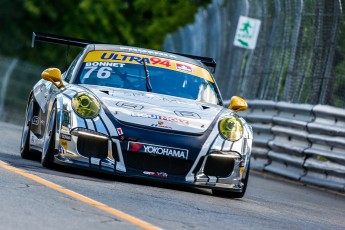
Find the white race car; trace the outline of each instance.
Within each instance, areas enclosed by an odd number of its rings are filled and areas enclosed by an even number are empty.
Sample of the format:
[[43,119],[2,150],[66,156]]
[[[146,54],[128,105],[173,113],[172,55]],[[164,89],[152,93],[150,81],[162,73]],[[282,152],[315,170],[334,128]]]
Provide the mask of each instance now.
[[42,153],[41,161],[43,166],[49,166],[54,163],[128,176],[139,177],[173,183],[210,188],[216,195],[239,198],[245,194],[248,180],[252,141],[252,129],[236,112],[248,108],[246,103],[241,97],[232,97],[229,108],[223,107],[222,99],[209,67],[215,68],[216,64],[213,59],[188,55],[171,53],[127,46],[92,43],[82,40],[47,34],[34,33],[32,41],[44,41],[85,47],[62,75],[58,68],[50,68],[43,71],[42,78],[34,87],[29,97],[21,143],[21,157],[30,158],[35,150]]

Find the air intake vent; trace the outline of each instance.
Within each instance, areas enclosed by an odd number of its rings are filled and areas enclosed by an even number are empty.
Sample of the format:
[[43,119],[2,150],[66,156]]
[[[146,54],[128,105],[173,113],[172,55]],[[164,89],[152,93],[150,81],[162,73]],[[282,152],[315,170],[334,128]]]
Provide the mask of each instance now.
[[228,177],[232,172],[234,168],[235,159],[231,157],[226,157],[222,155],[221,155],[212,154],[207,157],[206,163],[204,169],[204,173],[209,176],[224,177]]
[[106,138],[99,138],[98,139],[96,135],[91,135],[79,133],[78,138],[77,147],[78,153],[86,157],[92,157],[96,158],[103,159],[107,158],[108,154],[108,139]]

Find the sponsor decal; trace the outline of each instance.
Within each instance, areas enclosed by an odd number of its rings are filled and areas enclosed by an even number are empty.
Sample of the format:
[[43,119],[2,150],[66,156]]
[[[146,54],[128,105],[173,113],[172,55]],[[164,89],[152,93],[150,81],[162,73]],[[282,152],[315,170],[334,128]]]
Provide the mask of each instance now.
[[239,167],[240,165],[240,175],[243,176],[244,171],[245,167],[243,166],[245,166],[244,161],[241,161]]
[[134,52],[144,54],[154,55],[161,56],[169,58],[176,58],[176,56],[168,53],[159,52],[157,51],[149,50],[137,48],[125,47],[120,47],[120,49],[126,51],[130,52]]
[[151,127],[159,128],[168,129],[172,129],[172,127],[163,125],[156,124],[152,124]]
[[[139,93],[127,92],[122,92],[125,96],[138,98],[138,97],[142,98],[146,100],[155,100],[165,102],[171,103],[180,104],[188,105],[189,104],[185,102],[177,99],[173,99],[160,96],[146,95],[148,94],[137,92]],[[112,94],[111,96],[116,96],[116,94]]]
[[62,133],[60,133],[60,137],[62,140],[71,141],[71,135],[66,134]]
[[70,129],[64,126],[62,126],[60,130],[60,133],[69,135],[70,133]]
[[244,167],[240,167],[240,175],[243,176],[244,172]]
[[158,177],[166,179],[167,177],[168,179],[168,174],[164,172],[157,172],[147,171],[143,171],[143,174],[150,176]]
[[182,159],[188,159],[188,152],[190,152],[186,149],[180,149],[171,147],[154,145],[136,142],[128,142],[128,146],[127,150],[133,152],[146,153],[154,155],[157,155],[170,157]]
[[[111,64],[105,64],[107,63],[136,64],[143,65],[143,60],[145,60],[146,65],[151,66],[178,71],[183,71],[191,75],[201,78],[205,79],[213,83],[214,81],[210,74],[208,70],[198,66],[181,62],[177,62],[176,60],[170,59],[163,54],[165,53],[158,53],[162,55],[158,55],[153,51],[149,51],[137,49],[130,49],[132,48],[125,49],[124,47],[123,52],[109,51],[90,51],[84,59],[84,63],[102,63],[102,67],[100,67],[100,64],[90,64],[85,68],[109,68],[114,66]],[[133,53],[133,50],[137,50],[137,53]],[[103,70],[100,72],[104,72],[104,69]],[[93,65],[98,65],[94,67]],[[121,67],[120,65],[117,67]]]
[[122,61],[124,62],[136,64],[143,64],[143,60],[145,60],[145,64],[150,65],[159,65],[167,67],[167,68],[171,66],[170,61],[169,59],[165,59],[156,57],[145,57],[137,56],[132,54],[122,53],[104,52],[101,57],[102,60]]
[[117,128],[118,135],[123,135],[123,132],[122,128]]
[[33,116],[32,119],[32,124],[35,125],[39,125],[40,121],[40,118],[37,116]]
[[120,67],[120,68],[125,66],[126,65],[122,63],[106,62],[86,62],[85,65],[87,67],[91,67],[89,66],[96,67],[101,66],[105,66],[109,67],[107,66],[114,67]]
[[189,124],[189,121],[183,119],[177,118],[166,116],[157,115],[153,114],[136,113],[132,113],[131,116],[135,117],[139,117],[151,119],[157,119],[167,121],[179,123],[187,125]]
[[200,115],[194,112],[186,111],[174,111],[174,113],[178,116],[184,117],[188,117],[192,118],[201,119]]
[[177,70],[187,71],[188,72],[192,72],[192,67],[191,66],[180,63],[176,63],[176,66]]
[[[71,123],[71,116],[69,111],[63,110],[63,118],[62,125],[68,127],[69,127],[69,126]],[[64,106],[65,108],[65,105]]]
[[69,148],[68,147],[68,142],[65,140],[61,140],[60,138],[60,145],[65,149]]
[[62,145],[59,144],[58,149],[58,153],[60,154],[64,154],[65,152],[65,150]]
[[120,101],[115,104],[115,105],[119,107],[122,107],[128,109],[136,110],[140,110],[144,108],[144,106],[136,104],[126,102]]
[[30,136],[30,144],[33,145],[43,145],[43,139],[45,138],[39,139],[33,134],[34,135],[29,134]]
[[157,124],[152,124],[151,127],[161,128],[168,129],[172,129],[172,127],[164,125],[164,122],[160,121],[158,121]]

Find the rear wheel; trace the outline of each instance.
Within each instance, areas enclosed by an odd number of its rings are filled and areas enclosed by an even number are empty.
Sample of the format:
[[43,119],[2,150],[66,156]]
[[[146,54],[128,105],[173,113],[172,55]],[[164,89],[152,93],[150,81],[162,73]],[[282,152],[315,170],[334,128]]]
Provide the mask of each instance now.
[[33,103],[33,98],[31,98],[27,107],[26,111],[26,115],[24,125],[23,127],[21,140],[20,151],[21,157],[25,159],[31,159],[34,157],[29,147],[30,135],[30,130],[31,122],[33,115],[33,107],[34,101]]
[[55,144],[56,116],[56,108],[55,104],[54,104],[51,112],[48,125],[45,132],[44,143],[41,158],[41,162],[42,166],[47,167],[51,167],[53,164],[54,155],[58,152],[55,148]]
[[250,169],[250,161],[249,163],[247,173],[246,172],[246,177],[242,179],[243,187],[242,191],[240,192],[234,192],[230,191],[220,190],[213,189],[212,191],[213,195],[224,197],[233,198],[242,198],[245,194],[248,182],[249,175]]

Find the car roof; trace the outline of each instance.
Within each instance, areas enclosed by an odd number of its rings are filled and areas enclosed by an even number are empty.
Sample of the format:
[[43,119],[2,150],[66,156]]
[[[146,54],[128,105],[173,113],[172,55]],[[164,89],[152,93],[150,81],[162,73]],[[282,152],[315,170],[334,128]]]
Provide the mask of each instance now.
[[171,59],[192,64],[199,66],[208,70],[207,66],[204,65],[204,64],[197,60],[183,56],[177,54],[149,49],[136,47],[120,45],[104,44],[90,44],[85,48],[90,50],[91,51],[104,50],[111,51],[124,52],[138,54],[150,55],[153,56]]

